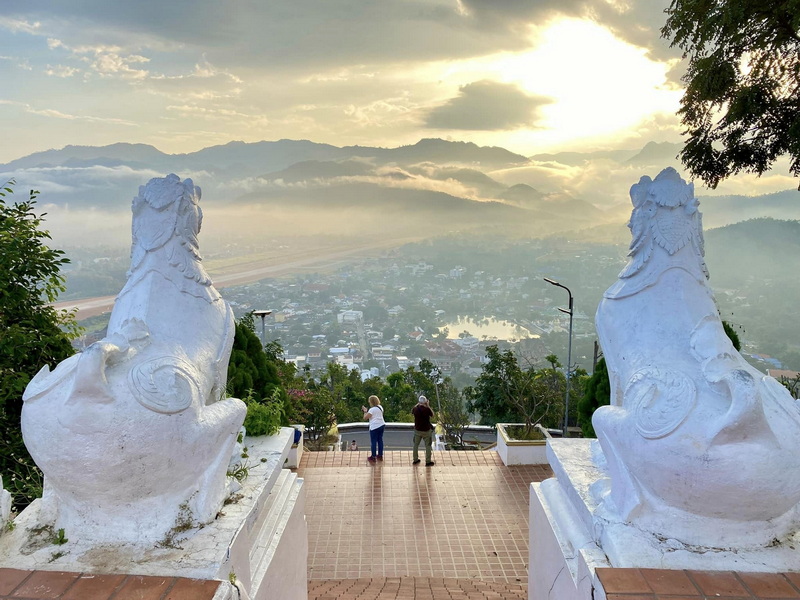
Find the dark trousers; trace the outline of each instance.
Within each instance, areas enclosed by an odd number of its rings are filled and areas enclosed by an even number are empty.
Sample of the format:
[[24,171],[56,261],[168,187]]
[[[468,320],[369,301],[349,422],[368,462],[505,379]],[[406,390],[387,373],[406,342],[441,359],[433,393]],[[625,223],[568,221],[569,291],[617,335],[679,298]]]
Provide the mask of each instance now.
[[[378,456],[382,457],[384,448],[383,437],[385,426],[381,426],[377,428],[369,430],[370,436],[371,456]],[[377,455],[376,452],[376,447],[377,449]]]
[[434,434],[434,430],[422,431],[415,430],[413,440],[413,449],[412,456],[414,461],[419,460],[419,446],[421,441],[424,442],[426,463],[432,462],[432,442]]

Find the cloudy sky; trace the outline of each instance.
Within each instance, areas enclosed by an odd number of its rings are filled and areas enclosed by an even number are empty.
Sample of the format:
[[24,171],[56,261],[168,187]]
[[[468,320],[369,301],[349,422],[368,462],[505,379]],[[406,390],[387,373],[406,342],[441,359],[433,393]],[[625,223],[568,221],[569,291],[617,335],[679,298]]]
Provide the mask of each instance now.
[[647,141],[680,141],[680,128],[674,116],[680,96],[680,58],[659,35],[668,0],[190,0],[111,2],[107,0],[3,0],[4,17],[0,22],[0,117],[3,129],[0,162],[66,144],[101,145],[120,141],[148,143],[173,154],[237,140],[307,139],[338,145],[398,146],[431,136],[501,146],[526,155],[550,151],[635,148]]

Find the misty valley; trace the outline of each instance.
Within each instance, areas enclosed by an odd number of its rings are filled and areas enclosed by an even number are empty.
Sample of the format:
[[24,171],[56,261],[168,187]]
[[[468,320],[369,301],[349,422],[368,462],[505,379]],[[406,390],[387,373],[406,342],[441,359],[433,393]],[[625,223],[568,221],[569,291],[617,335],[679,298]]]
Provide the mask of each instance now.
[[[532,333],[530,337],[512,334],[513,348],[539,362],[552,352],[566,362],[567,316],[557,311],[567,300],[542,279],[549,276],[569,286],[575,295],[574,363],[591,372],[594,359],[594,313],[602,294],[624,266],[631,236],[625,226],[631,211],[626,189],[643,174],[654,174],[667,165],[677,166],[678,144],[650,143],[638,150],[522,156],[501,148],[433,139],[395,148],[339,147],[307,141],[236,142],[173,156],[141,144],[115,144],[103,147],[71,146],[30,155],[0,166],[3,176],[41,191],[40,203],[55,246],[65,249],[71,261],[64,271],[67,287],[62,302],[116,294],[124,284],[130,256],[130,197],[147,179],[173,171],[194,180],[203,190],[201,246],[206,268],[239,317],[251,309],[272,309],[267,337],[280,340],[289,357],[324,366],[332,348],[349,347],[362,366],[387,372],[444,351],[448,370],[468,383],[480,369],[482,351],[488,343],[511,344],[468,326],[457,332],[440,329],[461,319],[507,321]],[[706,230],[706,257],[721,315],[738,331],[749,359],[760,367],[800,369],[800,329],[797,304],[798,221],[800,210],[796,189],[759,195],[706,195],[698,189]],[[105,316],[88,318],[85,344],[103,335]],[[337,319],[346,310],[361,311],[368,334]],[[465,355],[446,343],[470,337],[479,341],[477,351]]]
[[[627,242],[587,241],[592,231],[534,239],[514,239],[486,236],[445,236],[407,244],[320,271],[309,270],[222,288],[221,293],[233,306],[237,318],[252,310],[268,309],[275,312],[265,321],[267,341],[279,340],[289,358],[321,369],[332,356],[332,348],[351,348],[362,369],[376,368],[384,375],[423,358],[445,359],[447,370],[460,385],[468,385],[480,371],[483,348],[489,343],[512,348],[539,364],[550,353],[567,358],[567,317],[557,309],[566,305],[566,295],[546,284],[542,277],[553,277],[569,286],[575,297],[573,363],[591,373],[594,359],[594,313],[601,296],[626,263]],[[706,257],[721,316],[735,327],[743,342],[743,353],[758,368],[800,369],[800,310],[795,300],[800,289],[795,262],[800,258],[800,222],[759,219],[708,231],[706,235]],[[129,258],[125,249],[107,248],[70,248],[72,262],[67,273],[67,299],[115,294],[123,284]],[[231,245],[224,254],[211,253],[207,262],[212,277],[237,264],[236,257],[249,264],[256,247]],[[511,322],[533,334],[526,337],[521,330],[506,336],[483,335],[480,326],[490,320]],[[310,240],[282,238],[278,247],[284,260],[308,250]],[[84,320],[87,331],[83,345],[103,336],[107,315]],[[336,317],[345,311],[362,311],[365,331]],[[460,338],[476,337],[480,347],[468,355],[452,344]],[[619,226],[620,239],[627,232]],[[324,255],[324,245],[316,249]]]

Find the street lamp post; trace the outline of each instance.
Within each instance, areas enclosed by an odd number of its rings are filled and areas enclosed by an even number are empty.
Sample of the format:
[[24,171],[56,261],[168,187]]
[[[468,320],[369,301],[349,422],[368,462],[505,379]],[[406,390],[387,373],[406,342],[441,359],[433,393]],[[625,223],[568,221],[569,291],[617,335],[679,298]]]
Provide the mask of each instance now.
[[566,371],[566,384],[565,407],[563,433],[563,437],[569,437],[568,426],[569,405],[570,393],[571,359],[572,338],[573,330],[573,296],[569,288],[558,282],[549,278],[544,278],[544,281],[552,285],[563,288],[567,291],[569,298],[569,302],[568,309],[559,308],[558,310],[569,315],[568,359]]
[[441,406],[439,394],[438,385],[441,380],[441,371],[439,367],[435,366],[432,372],[435,376],[434,383],[436,396],[439,415],[441,416]]
[[261,335],[262,347],[264,348],[266,347],[265,334],[265,317],[272,314],[273,310],[255,310],[251,312],[255,316],[259,316],[262,322]]

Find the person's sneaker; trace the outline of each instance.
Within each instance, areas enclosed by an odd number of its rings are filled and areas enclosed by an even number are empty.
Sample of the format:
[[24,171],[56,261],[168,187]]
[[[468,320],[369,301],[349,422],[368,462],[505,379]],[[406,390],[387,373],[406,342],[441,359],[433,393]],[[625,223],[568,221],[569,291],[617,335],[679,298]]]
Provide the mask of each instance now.
[[433,461],[429,461],[431,462],[426,462],[426,465],[424,466],[432,466],[436,463]]
[[380,456],[377,456],[377,460],[381,461],[385,460],[384,459],[382,455],[378,455]]
[[376,462],[376,457],[371,456],[367,458],[368,462]]
[[415,459],[417,460],[413,460],[412,463],[413,464],[415,465],[420,463],[421,462],[420,459]]

